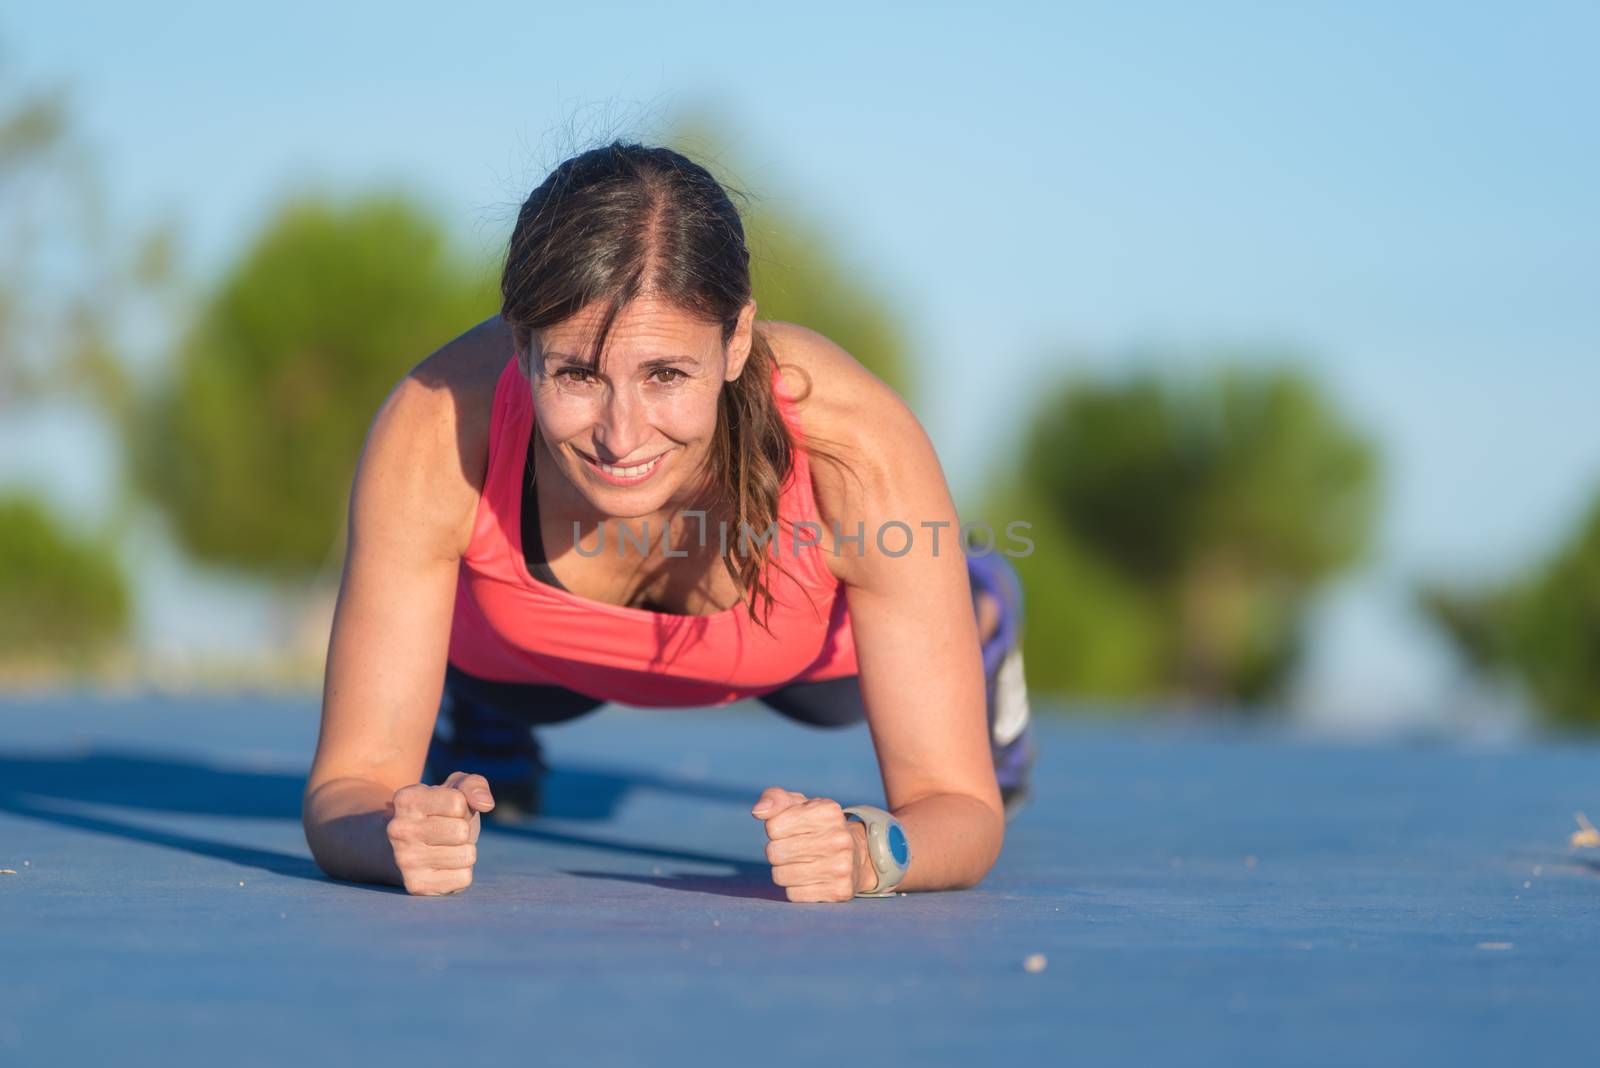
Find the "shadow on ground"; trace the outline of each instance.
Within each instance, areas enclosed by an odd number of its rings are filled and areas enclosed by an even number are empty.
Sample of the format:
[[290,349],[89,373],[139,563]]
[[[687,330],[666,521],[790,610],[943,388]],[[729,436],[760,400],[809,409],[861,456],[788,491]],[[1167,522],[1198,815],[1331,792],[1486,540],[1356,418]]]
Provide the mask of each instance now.
[[[248,846],[136,822],[141,814],[300,821],[306,776],[252,767],[200,762],[186,756],[115,748],[92,748],[70,753],[0,752],[0,812],[173,849],[295,878],[332,882],[308,856]],[[723,866],[734,869],[731,875],[643,876],[596,871],[570,871],[576,876],[647,883],[667,888],[744,897],[781,897],[764,863],[702,852],[615,841],[540,827],[541,819],[604,822],[612,819],[629,795],[643,791],[720,803],[745,803],[761,789],[674,776],[647,769],[576,763],[551,767],[544,784],[542,816],[519,824],[485,824],[483,833],[511,836],[541,843],[672,861]],[[372,887],[397,893],[401,888]]]

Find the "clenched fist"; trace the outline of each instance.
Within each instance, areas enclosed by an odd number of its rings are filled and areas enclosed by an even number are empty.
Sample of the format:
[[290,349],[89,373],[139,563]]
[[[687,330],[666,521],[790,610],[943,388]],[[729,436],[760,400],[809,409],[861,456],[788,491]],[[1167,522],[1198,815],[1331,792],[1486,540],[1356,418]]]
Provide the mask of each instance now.
[[393,797],[394,813],[386,828],[407,893],[415,895],[441,895],[459,892],[470,885],[480,830],[480,812],[493,808],[494,802],[485,777],[458,771],[453,773],[440,785],[413,784],[398,789]]
[[873,891],[879,879],[868,854],[864,828],[847,820],[838,802],[825,798],[809,798],[800,793],[770,786],[752,809],[752,816],[763,820],[769,840],[766,849],[774,883],[785,888],[790,902],[848,901],[859,891]]

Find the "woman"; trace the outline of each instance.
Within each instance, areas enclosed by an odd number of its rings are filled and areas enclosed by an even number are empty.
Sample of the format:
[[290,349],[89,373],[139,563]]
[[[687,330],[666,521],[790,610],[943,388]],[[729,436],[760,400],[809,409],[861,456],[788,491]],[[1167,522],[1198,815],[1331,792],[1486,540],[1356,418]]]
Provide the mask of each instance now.
[[774,880],[794,902],[974,886],[998,857],[1007,813],[1024,797],[1033,750],[1019,655],[1021,591],[999,552],[968,556],[936,455],[918,421],[896,395],[827,338],[795,325],[756,321],[742,224],[724,189],[702,167],[667,149],[614,143],[562,163],[524,203],[508,248],[501,313],[432,354],[401,381],[374,419],[353,484],[348,555],[331,634],[320,737],[305,795],[304,822],[311,853],[330,876],[400,885],[415,894],[455,893],[470,884],[482,812],[536,809],[541,761],[529,725],[573,718],[612,700],[643,706],[701,706],[757,696],[781,714],[818,727],[868,721],[890,812],[771,786],[756,800]]

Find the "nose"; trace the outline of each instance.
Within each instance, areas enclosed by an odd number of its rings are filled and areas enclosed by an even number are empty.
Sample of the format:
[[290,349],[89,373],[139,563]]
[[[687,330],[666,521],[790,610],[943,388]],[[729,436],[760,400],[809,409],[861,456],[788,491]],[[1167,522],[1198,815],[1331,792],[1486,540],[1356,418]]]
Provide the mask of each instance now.
[[648,435],[648,429],[641,408],[636,399],[630,396],[628,390],[614,388],[607,391],[608,395],[594,429],[594,436],[598,459],[607,463],[636,458],[634,455]]

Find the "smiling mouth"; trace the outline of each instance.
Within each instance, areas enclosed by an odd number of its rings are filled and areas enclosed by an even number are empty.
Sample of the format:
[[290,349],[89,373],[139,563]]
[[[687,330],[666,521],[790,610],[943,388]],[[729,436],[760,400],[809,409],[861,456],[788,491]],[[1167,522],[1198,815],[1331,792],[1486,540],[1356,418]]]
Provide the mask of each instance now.
[[610,478],[615,479],[638,480],[652,473],[666,453],[664,452],[642,463],[627,465],[613,465],[604,463],[580,451],[579,454],[592,466]]

